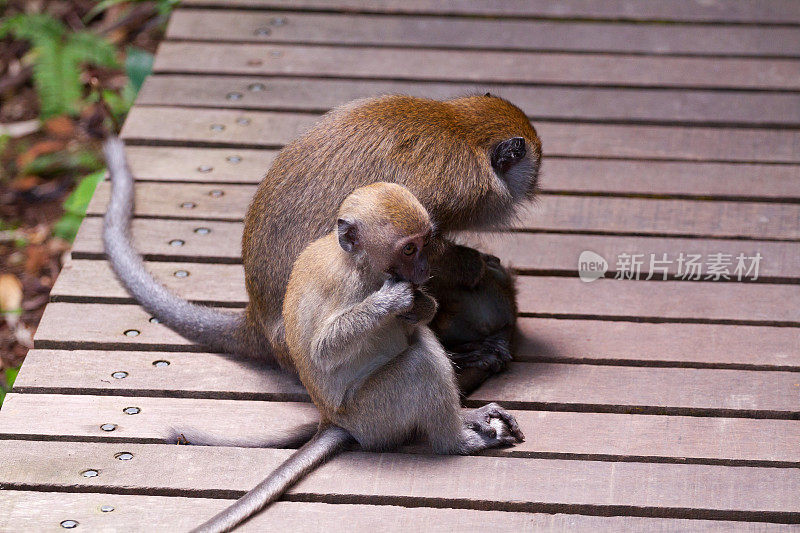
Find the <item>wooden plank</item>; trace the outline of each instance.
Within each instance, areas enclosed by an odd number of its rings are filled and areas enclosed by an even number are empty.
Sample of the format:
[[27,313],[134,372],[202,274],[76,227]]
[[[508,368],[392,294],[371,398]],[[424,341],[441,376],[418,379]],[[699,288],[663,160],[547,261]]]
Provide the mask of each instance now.
[[[544,191],[648,195],[652,196],[701,197],[800,200],[800,166],[779,164],[712,163],[677,161],[647,161],[553,157],[548,151],[545,157],[543,178],[541,186]],[[201,148],[162,146],[128,146],[126,150],[132,171],[138,180],[249,184],[259,183],[277,154],[272,150],[252,150],[232,148]]]
[[[759,252],[764,258],[759,267],[759,279],[786,282],[800,277],[795,265],[800,264],[800,248],[793,242],[713,239],[690,239],[572,234],[530,233],[492,233],[463,234],[459,240],[502,258],[504,262],[520,272],[528,274],[577,274],[578,259],[583,251],[590,250],[606,258],[612,271],[619,267],[619,254],[623,253],[640,255],[645,260],[641,270],[644,275],[650,272],[650,256],[654,253],[657,259],[666,253],[672,261],[668,266],[670,280],[676,277],[678,266],[676,259],[680,253],[699,255],[705,259],[716,253],[727,254],[734,258],[741,254],[752,258]],[[242,224],[231,222],[203,222],[161,219],[133,219],[134,246],[147,260],[197,262],[240,263]],[[102,259],[104,255],[102,240],[102,219],[88,216],[83,222],[71,252],[73,259]],[[199,234],[196,230],[201,227],[211,233]],[[175,241],[182,241],[184,245],[174,246]]]
[[[667,319],[697,321],[762,322],[766,325],[800,325],[800,308],[794,304],[800,299],[800,284],[790,285],[716,282],[650,281],[607,278],[588,283],[576,278],[541,276],[518,276],[517,281],[519,312],[526,314],[584,318],[609,317],[633,319]],[[180,296],[195,302],[227,307],[245,306],[247,299],[242,266],[196,263],[151,262],[148,267],[155,277]],[[51,293],[54,302],[105,302],[134,303],[117,279],[106,261],[76,260],[65,265]]]
[[[794,240],[800,239],[800,205],[775,203],[646,199],[541,194],[536,203],[520,213],[517,229],[544,231],[596,232],[644,235],[736,237],[736,238]],[[242,221],[256,187],[247,185],[227,185],[147,183],[136,186],[135,216],[200,220]],[[98,186],[87,210],[88,215],[104,215],[110,191],[110,182],[104,182]],[[652,213],[647,217],[642,217],[642,213]]]
[[[769,126],[782,127],[800,124],[800,95],[791,93],[626,89],[508,86],[449,83],[428,83],[391,81],[278,78],[160,75],[148,78],[137,100],[137,105],[168,105],[320,112],[354,99],[390,94],[401,94],[438,99],[448,99],[472,93],[490,92],[514,102],[534,120],[567,120],[634,123]],[[250,89],[263,86],[262,90]]]
[[[242,224],[231,222],[193,221],[153,219],[133,219],[132,230],[135,248],[149,260],[194,261],[224,263],[241,263],[241,246]],[[104,250],[102,241],[103,221],[98,217],[86,217],[82,223],[71,252],[72,258],[85,259],[98,259],[104,257]],[[782,248],[775,248],[774,244],[782,247],[783,243],[763,243],[774,246],[758,248],[765,250],[769,249],[774,250],[770,257],[783,257]],[[184,241],[180,247],[170,243],[176,241]],[[198,233],[198,228],[202,231],[207,233]]]
[[[235,74],[381,79],[430,80],[490,83],[515,83],[573,85],[787,90],[800,90],[800,61],[789,59],[715,58],[617,55],[613,54],[573,54],[569,53],[381,48],[352,46],[342,47],[315,45],[196,43],[168,41],[161,44],[154,65],[154,72],[169,73]],[[196,57],[204,57],[204,62],[192,61]]]
[[[519,321],[515,358],[522,361],[542,361],[640,365],[797,370],[800,366],[800,328],[704,324],[654,323],[596,320],[571,320],[522,317]],[[95,347],[101,349],[119,348],[150,351],[141,357],[152,357],[152,350],[181,351],[201,350],[162,325],[149,322],[150,315],[136,305],[51,303],[45,310],[45,317],[36,333],[37,348],[62,347],[85,350]],[[67,372],[63,369],[40,368],[36,371],[48,376],[50,372]],[[140,331],[141,335],[130,337],[122,334],[129,329]],[[753,349],[753,339],[759,339],[758,351]],[[69,359],[68,354],[56,352],[64,360]],[[156,359],[147,359],[147,365]],[[75,357],[83,352],[74,352]],[[81,363],[74,368],[83,368]]]
[[[307,392],[298,380],[275,368],[239,358],[207,353],[127,351],[119,352],[104,350],[36,350],[30,352],[15,384],[15,392],[90,394],[124,396],[157,396],[231,399],[267,399],[277,401],[308,402]],[[113,378],[112,373],[125,372],[125,377]],[[161,360],[160,366],[154,365]]]
[[433,0],[384,0],[366,5],[359,0],[185,0],[183,6],[273,9],[286,9],[328,12],[445,15],[504,17],[517,18],[521,17],[567,19],[585,19],[645,21],[649,20],[668,21],[769,24],[800,24],[800,10],[795,2],[788,0],[772,0],[755,4],[746,0],[728,0],[715,2],[672,0],[645,1],[617,0],[598,2],[583,0],[567,0],[555,3],[544,0],[515,0],[500,2],[485,0],[477,1],[459,0],[444,2]]
[[[137,179],[198,182],[257,183],[261,181],[277,154],[277,150],[256,150],[234,147],[222,149],[200,148],[140,146],[127,146],[126,152],[131,169]],[[770,175],[769,170],[763,169]]]
[[[517,359],[615,364],[635,364],[681,366],[732,366],[738,368],[767,368],[795,370],[800,366],[800,328],[737,325],[649,323],[599,320],[566,320],[539,318],[520,318],[519,346],[515,350]],[[36,333],[37,348],[67,347],[71,349],[116,348],[139,350],[200,350],[196,346],[163,326],[149,322],[150,316],[137,305],[51,303],[45,310],[45,317]],[[132,338],[123,334],[131,328],[142,333]],[[758,351],[753,349],[753,339],[759,339]]]
[[[178,294],[191,297],[195,301],[211,305],[226,306],[241,306],[246,300],[243,269],[241,265],[228,265],[197,263],[154,262],[148,264],[148,269],[167,287]],[[65,264],[51,292],[51,301],[94,302],[92,301],[131,303],[132,299],[120,283],[106,261],[73,260]]]
[[[399,533],[411,530],[422,530],[433,533],[450,533],[455,527],[459,532],[482,533],[489,529],[500,531],[563,530],[590,533],[600,530],[686,530],[722,532],[748,531],[769,532],[786,531],[786,526],[777,524],[614,516],[609,517],[562,514],[529,513],[438,508],[411,508],[389,505],[331,504],[304,502],[277,502],[236,529],[242,532],[271,532],[302,531],[310,533],[346,533],[376,531]],[[187,531],[198,525],[199,517],[210,517],[232,503],[224,499],[90,493],[75,493],[2,490],[0,494],[0,507],[6,511],[0,518],[0,529],[7,531],[33,531],[63,533],[60,522],[66,519],[76,520],[81,528],[91,531],[119,530],[134,533],[147,533],[153,531],[153,526],[174,531]],[[99,507],[111,505],[115,511],[107,513],[98,512]]]
[[[493,451],[493,455],[522,457],[545,456],[685,462],[786,466],[800,466],[800,421],[594,413],[530,411],[512,411],[526,435],[526,441],[513,447]],[[4,404],[0,437],[45,440],[49,437],[98,441],[161,443],[175,431],[190,428],[225,440],[246,436],[266,441],[285,438],[297,424],[316,422],[318,416],[313,404],[174,398],[130,397],[48,394],[9,394]],[[125,415],[122,410],[132,406],[142,409],[137,415]],[[103,431],[99,426],[111,423],[117,425],[113,432]],[[52,412],[72,412],[71,417],[53,417]]]
[[[547,142],[546,155],[610,158],[762,163],[800,163],[800,132],[792,130],[754,130],[739,128],[690,128],[670,126],[633,126],[543,122],[536,122],[537,133]],[[122,134],[123,138],[134,143],[187,144],[194,143],[220,147],[253,148],[276,148],[290,141],[317,121],[317,116],[302,114],[209,109],[195,109],[150,106],[133,108],[127,118]],[[211,125],[222,125],[224,130],[212,130]]]
[[625,53],[756,56],[796,56],[800,54],[800,32],[797,28],[732,26],[712,27],[691,25],[637,24],[616,23],[612,26],[603,23],[562,21],[422,17],[299,13],[290,11],[274,12],[187,10],[177,10],[171,18],[166,37],[170,39],[187,40],[337,44],[367,44],[373,46],[472,48],[551,51],[581,51]]
[[[795,522],[800,518],[800,503],[795,496],[800,489],[800,469],[594,461],[385,454],[350,452],[334,458],[291,489],[284,499],[309,499],[322,502],[399,504],[415,507],[479,508],[483,510],[574,512],[589,514],[621,514],[657,517],[680,517]],[[164,445],[5,441],[2,474],[3,487],[10,490],[30,486],[78,491],[123,491],[131,493],[237,497],[250,488],[291,454],[291,450],[201,447]],[[119,461],[113,456],[122,450],[133,454],[133,460]],[[474,483],[475,472],[492,473],[479,483]],[[96,469],[100,475],[88,478],[80,474],[87,469]]]

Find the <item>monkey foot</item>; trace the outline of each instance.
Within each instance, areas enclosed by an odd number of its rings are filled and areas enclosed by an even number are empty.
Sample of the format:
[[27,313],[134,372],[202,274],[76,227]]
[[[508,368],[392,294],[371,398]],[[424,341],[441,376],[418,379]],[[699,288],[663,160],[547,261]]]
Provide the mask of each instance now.
[[511,445],[522,442],[525,438],[516,420],[512,415],[495,403],[491,403],[467,413],[464,418],[466,427],[476,433],[480,438],[481,442],[480,449]]
[[487,337],[480,341],[462,344],[454,349],[451,358],[458,368],[465,368],[472,367],[492,373],[501,372],[512,359],[510,345],[507,335],[504,331]]

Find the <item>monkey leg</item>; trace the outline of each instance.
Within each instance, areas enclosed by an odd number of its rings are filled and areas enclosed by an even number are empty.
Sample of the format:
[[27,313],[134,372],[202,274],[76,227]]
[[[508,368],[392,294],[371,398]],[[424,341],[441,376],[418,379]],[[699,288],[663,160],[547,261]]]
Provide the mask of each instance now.
[[[502,266],[499,259],[459,245],[457,255],[463,261],[479,259],[481,266],[461,266],[457,269],[455,282],[445,270],[440,278],[432,280],[430,289],[439,302],[439,310],[431,326],[449,353],[456,369],[460,391],[465,396],[474,390],[490,376],[503,370],[512,357],[511,344],[516,318],[516,297],[513,275]],[[481,272],[481,278],[471,287],[458,283],[466,281],[463,277],[464,272]]]

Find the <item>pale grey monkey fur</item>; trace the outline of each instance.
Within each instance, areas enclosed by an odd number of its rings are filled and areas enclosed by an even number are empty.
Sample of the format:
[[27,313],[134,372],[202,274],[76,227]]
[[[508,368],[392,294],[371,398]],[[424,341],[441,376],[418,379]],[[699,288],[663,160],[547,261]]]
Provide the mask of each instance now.
[[[469,454],[493,447],[517,442],[525,439],[513,417],[494,403],[462,413],[452,364],[428,324],[436,312],[436,302],[409,282],[386,277],[387,268],[404,260],[393,255],[407,239],[422,243],[421,235],[430,231],[430,222],[424,209],[406,189],[397,185],[378,183],[352,193],[360,202],[344,202],[338,216],[360,230],[350,243],[346,232],[335,231],[311,243],[298,257],[288,284],[283,312],[286,319],[287,339],[298,373],[323,417],[318,434],[247,495],[195,530],[204,533],[230,530],[277,498],[302,476],[354,440],[362,449],[375,451],[395,448],[417,435],[425,438],[436,453]],[[386,201],[385,189],[418,210],[422,229],[410,229],[406,219],[403,232],[391,226],[392,217],[381,213],[378,206],[397,205]],[[425,263],[424,254],[420,251],[412,261]],[[411,210],[402,211],[406,218]]]

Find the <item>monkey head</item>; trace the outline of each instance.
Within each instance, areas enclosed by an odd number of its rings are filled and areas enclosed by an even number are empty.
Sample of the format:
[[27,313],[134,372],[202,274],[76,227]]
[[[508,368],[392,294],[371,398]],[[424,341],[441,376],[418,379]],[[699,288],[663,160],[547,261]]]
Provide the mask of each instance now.
[[354,190],[343,202],[339,210],[337,220],[337,234],[340,247],[351,256],[361,266],[375,273],[410,282],[415,285],[422,285],[430,276],[426,249],[433,229],[429,215],[420,202],[404,187],[393,183],[379,182]]

